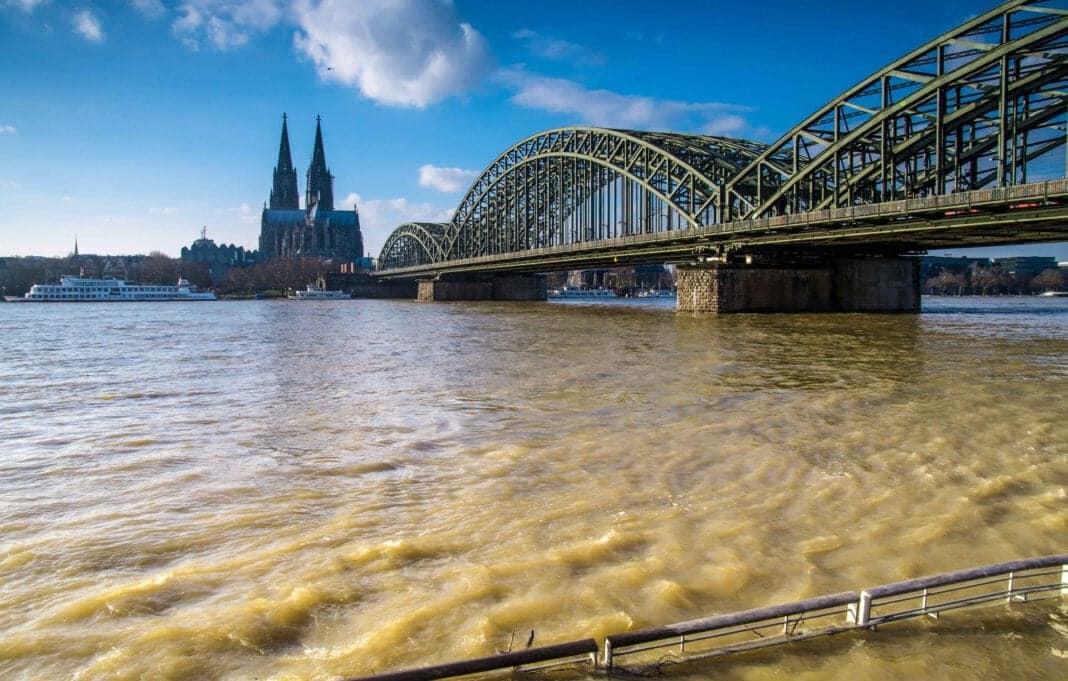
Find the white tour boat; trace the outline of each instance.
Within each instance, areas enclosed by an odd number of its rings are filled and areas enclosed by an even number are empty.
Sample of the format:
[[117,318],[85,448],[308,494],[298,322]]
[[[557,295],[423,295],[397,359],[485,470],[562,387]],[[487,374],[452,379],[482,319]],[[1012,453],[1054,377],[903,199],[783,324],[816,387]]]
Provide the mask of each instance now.
[[315,284],[310,284],[303,290],[295,291],[293,294],[286,297],[291,300],[333,300],[352,299],[349,294],[339,290],[327,290],[325,287],[325,281],[320,277]]
[[181,277],[175,285],[129,283],[122,279],[112,278],[104,278],[98,279],[79,276],[61,276],[59,284],[34,284],[22,299],[27,302],[98,302],[145,301],[216,300],[215,293],[198,291],[185,279]]

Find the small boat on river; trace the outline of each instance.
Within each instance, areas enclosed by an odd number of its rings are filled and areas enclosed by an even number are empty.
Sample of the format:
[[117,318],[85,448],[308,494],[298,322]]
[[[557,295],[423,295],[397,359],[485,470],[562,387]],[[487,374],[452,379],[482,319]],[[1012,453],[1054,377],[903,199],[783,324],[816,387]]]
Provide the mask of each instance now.
[[286,297],[290,300],[300,300],[304,301],[317,300],[336,300],[351,299],[350,294],[339,290],[327,290],[325,287],[325,282],[321,276],[314,284],[310,284],[303,290],[294,291],[294,293]]
[[669,289],[650,289],[639,291],[636,295],[637,298],[672,298],[676,297],[676,293]]

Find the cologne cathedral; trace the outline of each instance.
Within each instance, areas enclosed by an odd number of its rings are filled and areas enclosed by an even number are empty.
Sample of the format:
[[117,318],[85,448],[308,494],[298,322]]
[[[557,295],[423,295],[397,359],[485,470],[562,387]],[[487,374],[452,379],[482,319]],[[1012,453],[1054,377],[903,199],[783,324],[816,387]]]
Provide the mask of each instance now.
[[312,158],[307,174],[304,209],[300,209],[296,171],[292,162],[285,113],[283,120],[279,153],[269,200],[262,213],[259,243],[259,258],[263,261],[279,257],[315,257],[351,262],[359,261],[363,255],[363,242],[358,213],[354,205],[351,210],[334,210],[333,178],[326,164],[320,121],[318,116]]

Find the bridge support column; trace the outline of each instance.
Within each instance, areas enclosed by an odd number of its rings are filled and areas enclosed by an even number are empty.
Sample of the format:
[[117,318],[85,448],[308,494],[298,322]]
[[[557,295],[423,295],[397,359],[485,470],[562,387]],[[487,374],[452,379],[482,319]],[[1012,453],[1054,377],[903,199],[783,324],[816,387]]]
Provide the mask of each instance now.
[[547,287],[546,278],[542,275],[508,275],[471,279],[458,280],[444,279],[422,280],[418,281],[418,301],[425,302],[493,300],[532,301],[542,301],[547,299]]
[[678,311],[720,313],[757,312],[917,312],[920,308],[919,262],[915,258],[837,258],[810,265],[785,265],[773,264],[746,265],[717,263],[678,266],[677,307]]
[[836,310],[846,312],[919,312],[921,289],[919,258],[895,257],[879,258],[842,258],[834,260],[834,290]]

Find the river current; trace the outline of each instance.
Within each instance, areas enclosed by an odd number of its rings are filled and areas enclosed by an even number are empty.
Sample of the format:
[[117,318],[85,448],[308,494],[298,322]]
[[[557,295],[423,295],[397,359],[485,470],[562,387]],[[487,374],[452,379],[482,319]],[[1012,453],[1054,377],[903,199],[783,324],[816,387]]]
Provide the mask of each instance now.
[[[546,645],[870,586],[954,569],[1068,551],[1068,299],[925,298],[921,315],[692,315],[675,313],[672,301],[424,304],[388,301],[0,305],[0,679],[335,679],[492,654],[535,633],[535,645]],[[836,637],[752,659],[723,660],[666,674],[696,679],[1068,678],[1068,602],[1040,605],[962,612],[935,622],[884,628],[874,635]]]

